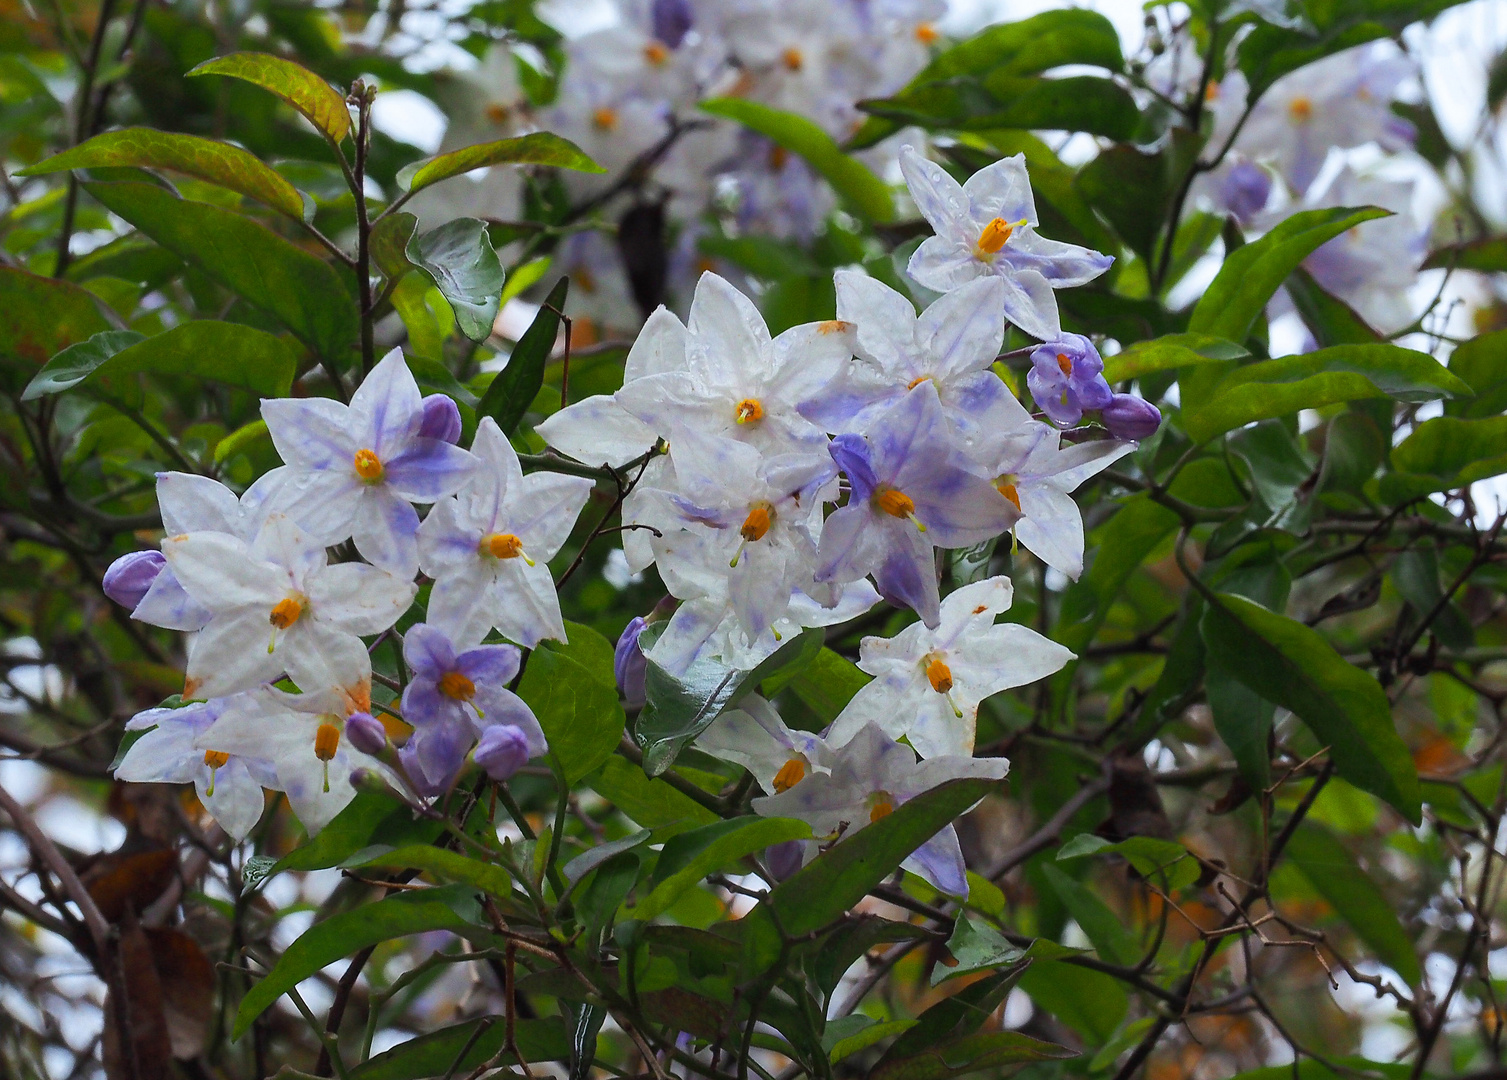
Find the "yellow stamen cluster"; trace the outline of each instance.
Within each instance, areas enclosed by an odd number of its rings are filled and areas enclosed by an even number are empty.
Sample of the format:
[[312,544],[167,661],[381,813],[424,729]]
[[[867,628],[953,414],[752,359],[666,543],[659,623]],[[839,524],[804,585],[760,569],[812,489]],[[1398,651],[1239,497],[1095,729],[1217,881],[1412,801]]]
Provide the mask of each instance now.
[[610,132],[616,128],[618,121],[617,111],[609,107],[604,106],[596,109],[591,116],[593,124],[599,131]]
[[524,554],[522,539],[512,533],[495,533],[483,537],[479,545],[479,553],[486,554],[499,559],[507,559],[523,557],[530,566],[534,563]]
[[984,227],[975,246],[975,255],[982,260],[986,260],[999,252],[1009,240],[1017,224],[1007,223],[1003,218],[995,217]]
[[928,374],[918,376],[910,381],[907,385],[907,390],[913,389],[921,383],[932,379],[933,377],[929,374]]
[[206,789],[206,795],[213,797],[215,791],[216,775],[218,769],[228,764],[229,754],[220,751],[206,750],[204,756],[204,764],[210,768],[210,779]]
[[1288,107],[1289,114],[1295,123],[1304,123],[1310,120],[1313,114],[1314,108],[1312,100],[1305,96],[1299,96],[1292,99]]
[[1021,504],[1018,489],[1013,475],[1007,474],[995,480],[995,486],[1002,496],[1015,506],[1017,512],[1021,511]]
[[793,757],[783,764],[772,781],[776,795],[783,793],[804,779],[806,772],[806,764],[803,758]]
[[768,156],[769,168],[773,171],[778,172],[784,169],[789,159],[789,151],[784,147],[777,144],[770,148]]
[[952,689],[953,681],[951,670],[942,657],[934,654],[926,665],[926,675],[931,686],[936,693],[946,694]]
[[323,792],[328,793],[330,789],[328,763],[334,758],[339,746],[341,732],[339,726],[331,722],[320,723],[315,733],[314,746],[315,755],[324,765]]
[[1073,369],[1072,359],[1066,353],[1057,353],[1057,360],[1059,368],[1064,376],[1071,376]]
[[669,49],[662,43],[656,40],[648,43],[643,49],[645,58],[651,65],[658,67],[663,65],[669,58]]
[[300,599],[296,597],[286,597],[278,602],[272,609],[269,615],[269,622],[276,629],[285,630],[292,626],[301,616],[303,612],[303,605]]
[[767,533],[772,524],[774,517],[773,509],[766,503],[759,503],[752,507],[740,529],[740,534],[745,542],[754,542],[762,539]]
[[763,419],[764,411],[761,402],[755,398],[745,398],[738,402],[734,410],[734,418],[736,423],[741,424],[757,422]]
[[922,22],[915,27],[914,34],[915,38],[924,45],[931,45],[938,39],[939,33],[935,27],[929,22]]
[[912,521],[921,532],[926,532],[926,527],[915,515],[915,503],[909,496],[896,488],[884,488],[874,493],[873,502],[878,509],[889,516]]
[[507,105],[497,102],[492,102],[485,107],[484,112],[487,119],[495,125],[502,125],[508,122],[511,116],[511,110]]
[[356,451],[353,458],[354,469],[359,477],[368,484],[379,482],[383,478],[384,468],[376,453],[370,449],[364,448]]
[[438,680],[438,687],[442,694],[456,701],[468,702],[475,696],[476,688],[472,680],[458,671],[448,671]]
[[873,798],[870,811],[870,823],[874,823],[894,812],[895,807],[886,793],[877,793]]
[[782,62],[787,69],[793,72],[800,71],[804,66],[804,57],[802,51],[798,48],[792,46],[785,49],[782,54]]

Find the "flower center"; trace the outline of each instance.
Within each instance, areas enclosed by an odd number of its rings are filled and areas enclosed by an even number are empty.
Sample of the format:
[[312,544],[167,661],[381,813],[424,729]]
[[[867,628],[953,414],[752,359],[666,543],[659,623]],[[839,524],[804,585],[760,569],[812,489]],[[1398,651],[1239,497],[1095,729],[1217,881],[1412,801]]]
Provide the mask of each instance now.
[[316,757],[324,764],[323,791],[327,794],[330,790],[328,764],[334,757],[339,747],[340,735],[340,727],[328,721],[320,724],[315,733],[314,750]]
[[210,776],[206,791],[206,796],[213,796],[215,791],[216,775],[218,768],[225,766],[229,760],[229,755],[225,752],[206,750],[204,756],[204,764],[210,768]]
[[474,697],[476,690],[473,681],[459,671],[447,671],[438,682],[438,687],[442,694],[454,700],[465,702],[469,701]]
[[366,483],[371,484],[381,481],[384,474],[383,465],[374,451],[364,448],[356,451],[353,460],[354,468],[358,476]]
[[610,107],[604,106],[596,109],[592,115],[593,125],[598,129],[605,132],[610,132],[614,130],[618,122],[617,112]]
[[766,503],[759,503],[754,505],[750,510],[740,530],[741,537],[748,542],[754,542],[762,539],[767,533],[774,519],[773,509]]
[[1013,474],[1006,474],[996,479],[995,486],[1002,496],[1012,503],[1017,511],[1021,511],[1021,506],[1018,489]]
[[577,267],[570,275],[572,282],[579,290],[593,295],[597,290],[597,284],[594,277],[586,267]]
[[870,809],[870,823],[876,822],[892,813],[895,807],[891,797],[888,793],[880,791],[873,794],[869,797]]
[[934,691],[941,694],[946,694],[952,689],[953,681],[951,670],[944,660],[940,655],[932,654],[926,667],[926,673],[928,680]]
[[1205,92],[1205,103],[1211,103],[1219,98],[1220,86],[1218,80],[1211,79],[1207,85]]
[[939,38],[939,33],[931,23],[927,22],[922,22],[915,27],[914,31],[914,35],[917,40],[924,45],[929,45],[935,42]]
[[984,227],[975,246],[975,255],[982,261],[987,261],[999,252],[1009,240],[1015,228],[1024,223],[1024,219],[1014,223],[1007,223],[1003,218],[995,217]]
[[785,49],[782,54],[782,62],[787,69],[796,73],[802,69],[804,62],[804,57],[802,52],[799,48],[792,46]]
[[907,386],[907,390],[913,389],[921,383],[932,379],[931,374],[927,374],[918,376],[910,381]]
[[1297,96],[1289,103],[1288,110],[1293,121],[1297,123],[1304,123],[1311,119],[1314,109],[1311,99],[1305,96]]
[[502,125],[508,122],[511,112],[508,106],[498,102],[492,102],[487,105],[484,111],[487,119],[496,125]]
[[806,762],[802,757],[798,756],[790,759],[782,765],[774,778],[773,783],[776,794],[783,793],[804,779],[806,772]]
[[1059,368],[1064,376],[1071,377],[1073,368],[1072,360],[1066,353],[1057,353],[1057,361]]
[[269,622],[272,627],[271,637],[269,641],[268,651],[269,655],[274,651],[276,643],[276,633],[280,630],[286,630],[299,620],[304,610],[304,598],[300,596],[288,596],[274,605],[269,614]]
[[734,416],[735,422],[742,424],[760,421],[764,416],[764,411],[761,402],[755,398],[745,398],[738,402],[734,410]]
[[669,56],[669,49],[659,41],[651,41],[644,48],[645,59],[653,66],[662,66],[667,60]]

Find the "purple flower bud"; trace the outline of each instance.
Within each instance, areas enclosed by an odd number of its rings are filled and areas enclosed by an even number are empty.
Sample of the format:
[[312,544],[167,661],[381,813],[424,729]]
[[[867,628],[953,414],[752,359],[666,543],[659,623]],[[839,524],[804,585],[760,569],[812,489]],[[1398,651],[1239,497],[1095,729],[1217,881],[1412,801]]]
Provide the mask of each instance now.
[[1225,176],[1219,196],[1227,209],[1241,224],[1247,224],[1266,207],[1272,186],[1272,175],[1251,161],[1240,161],[1233,166]]
[[639,632],[646,626],[646,618],[634,617],[619,637],[615,647],[614,668],[617,685],[627,708],[641,708],[645,701],[645,682],[647,661],[637,642]]
[[386,750],[388,743],[386,730],[382,722],[368,712],[355,712],[346,720],[345,733],[351,744],[356,750],[369,755],[377,755]]
[[673,49],[678,48],[693,24],[694,16],[689,0],[652,0],[650,15],[652,30],[656,39]]
[[433,394],[423,398],[422,405],[423,412],[419,435],[423,437],[433,438],[452,444],[458,444],[462,431],[462,422],[458,407],[454,400],[444,394]]
[[1158,430],[1162,417],[1158,408],[1142,398],[1129,394],[1115,394],[1110,403],[1103,408],[1101,417],[1105,425],[1116,438],[1129,441],[1138,441],[1148,438]]
[[799,840],[789,840],[769,846],[765,851],[766,864],[771,874],[777,882],[786,880],[794,875],[802,867],[804,842]]
[[515,725],[500,724],[486,728],[473,753],[473,760],[495,781],[507,780],[530,759],[527,735]]
[[115,560],[106,571],[102,583],[103,590],[108,597],[123,607],[134,609],[140,602],[165,566],[165,559],[161,552],[153,550],[143,550],[129,553]]

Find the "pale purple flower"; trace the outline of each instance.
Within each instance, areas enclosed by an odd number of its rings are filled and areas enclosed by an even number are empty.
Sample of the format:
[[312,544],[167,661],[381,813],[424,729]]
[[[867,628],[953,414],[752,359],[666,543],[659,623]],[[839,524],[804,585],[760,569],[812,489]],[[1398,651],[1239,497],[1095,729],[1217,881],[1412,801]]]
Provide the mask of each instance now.
[[1034,232],[1038,220],[1023,154],[1005,158],[975,173],[962,186],[937,163],[927,160],[910,145],[900,153],[900,165],[913,200],[936,232],[915,250],[907,270],[920,285],[941,292],[953,290],[976,278],[993,275],[1005,281],[1004,316],[1026,333],[1045,341],[1061,334],[1058,310],[1053,290],[1083,285],[1104,273],[1114,259],[1089,249],[1040,237]]
[[149,550],[131,552],[114,560],[106,571],[102,581],[102,589],[110,599],[124,607],[135,608],[145,596],[166,565],[165,558],[160,551]]
[[1036,348],[1031,355],[1032,368],[1027,377],[1028,387],[1036,403],[1051,420],[1061,427],[1070,427],[1078,423],[1084,412],[1102,409],[1112,401],[1113,392],[1103,376],[1103,362],[1091,341],[1082,335],[1065,334]]
[[418,568],[417,530],[420,522],[412,502],[433,502],[458,490],[473,473],[476,462],[466,450],[421,433],[428,418],[420,391],[399,350],[393,350],[373,369],[347,405],[324,398],[264,400],[262,411],[275,446],[290,469],[276,506],[327,546],[352,537],[359,552],[376,566],[410,578]]
[[616,683],[627,708],[641,708],[645,701],[645,684],[647,661],[638,643],[638,635],[647,624],[644,617],[636,616],[629,622],[616,643],[614,655],[614,670]]
[[827,518],[820,541],[816,580],[846,583],[872,573],[880,593],[891,602],[912,607],[931,628],[938,624],[940,600],[934,562],[935,546],[957,548],[979,543],[1006,531],[1017,519],[1019,512],[986,481],[964,468],[951,444],[947,423],[934,385],[923,381],[875,421],[868,435],[842,434],[832,441],[831,454],[848,478],[851,488],[847,504]]
[[525,732],[529,757],[543,754],[547,749],[544,734],[529,707],[506,687],[520,669],[520,652],[511,645],[481,645],[460,651],[442,631],[428,624],[418,624],[405,633],[403,655],[411,676],[402,698],[403,717],[415,730],[400,754],[406,768],[420,790],[429,795],[447,789],[476,740],[488,729],[502,724]]
[[1160,427],[1162,416],[1156,406],[1142,398],[1129,394],[1115,394],[1110,403],[1102,409],[1101,418],[1104,424],[1117,439],[1129,441],[1138,441],[1151,437]]
[[463,429],[462,420],[456,402],[447,395],[437,393],[422,398],[423,418],[418,434],[423,437],[436,439],[453,445],[458,443]]
[[511,778],[532,756],[528,735],[518,727],[508,724],[501,724],[485,729],[473,753],[473,761],[486,772],[490,779],[501,782]]
[[388,747],[388,737],[384,725],[369,712],[359,711],[350,715],[345,722],[346,735],[353,747],[363,753],[374,756],[380,754]]

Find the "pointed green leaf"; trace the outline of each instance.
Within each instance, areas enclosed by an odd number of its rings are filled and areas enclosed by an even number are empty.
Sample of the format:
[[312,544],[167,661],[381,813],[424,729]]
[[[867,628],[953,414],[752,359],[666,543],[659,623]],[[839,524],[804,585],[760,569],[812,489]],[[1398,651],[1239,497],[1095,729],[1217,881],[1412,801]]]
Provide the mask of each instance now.
[[345,138],[351,127],[350,115],[344,97],[321,77],[294,61],[263,53],[237,52],[203,62],[186,73],[189,77],[216,74],[244,80],[271,92],[292,106],[321,131],[337,143]]
[[[462,1077],[484,1064],[503,1066],[516,1064],[516,1056],[504,1046],[508,1027],[503,1016],[487,1016],[421,1034],[350,1068],[349,1080],[412,1080],[416,1077],[440,1077],[449,1072]],[[515,1039],[518,1050],[527,1063],[565,1060],[570,1054],[569,1034],[561,1018],[535,1019],[515,1019]]]
[[1111,384],[1137,379],[1157,372],[1220,361],[1235,361],[1250,355],[1245,348],[1225,339],[1210,335],[1189,333],[1167,335],[1129,345],[1120,352],[1104,358],[1104,376]]
[[412,844],[378,851],[368,849],[341,863],[342,867],[378,867],[422,870],[450,882],[474,886],[498,897],[507,898],[512,895],[512,878],[500,865],[484,862],[445,848],[427,844]]
[[398,172],[397,183],[413,193],[439,182],[481,168],[504,164],[533,164],[556,167],[591,173],[599,173],[607,171],[571,142],[549,132],[537,132],[526,135],[467,147],[408,166]]
[[18,175],[35,175],[75,169],[132,167],[169,170],[189,175],[254,199],[294,219],[303,220],[304,199],[288,181],[249,152],[233,145],[192,135],[141,128],[128,128],[101,134],[22,171]]
[[696,885],[708,875],[775,844],[789,840],[810,838],[810,827],[806,823],[786,818],[741,817],[719,822],[679,834],[666,842],[651,881],[652,890],[632,911],[631,917],[647,922],[666,911],[682,893]]
[[111,323],[102,315],[100,302],[88,291],[70,283],[40,276],[18,268],[0,267],[0,360],[16,360],[22,372],[16,388],[38,368],[68,346],[85,341],[96,334],[111,330]]
[[555,343],[571,279],[562,276],[551,291],[531,324],[515,345],[504,369],[494,377],[477,407],[478,417],[491,415],[505,435],[511,436],[542,387],[545,367]]
[[1391,460],[1395,472],[1380,477],[1379,491],[1386,501],[1398,503],[1437,491],[1452,490],[1507,471],[1507,415],[1477,419],[1435,417],[1420,424],[1392,451]]
[[477,219],[458,218],[413,239],[406,244],[406,258],[429,277],[451,305],[458,327],[472,341],[484,341],[491,333],[498,313],[505,275],[488,234],[486,223]]
[[564,651],[543,647],[532,652],[517,692],[538,719],[568,783],[573,784],[600,767],[619,745],[626,721],[615,683],[604,681],[586,665]]
[[1033,1062],[1070,1059],[1079,1055],[1076,1051],[1013,1031],[978,1032],[931,1048],[909,1057],[885,1061],[868,1074],[868,1080],[950,1080],[954,1077]]

